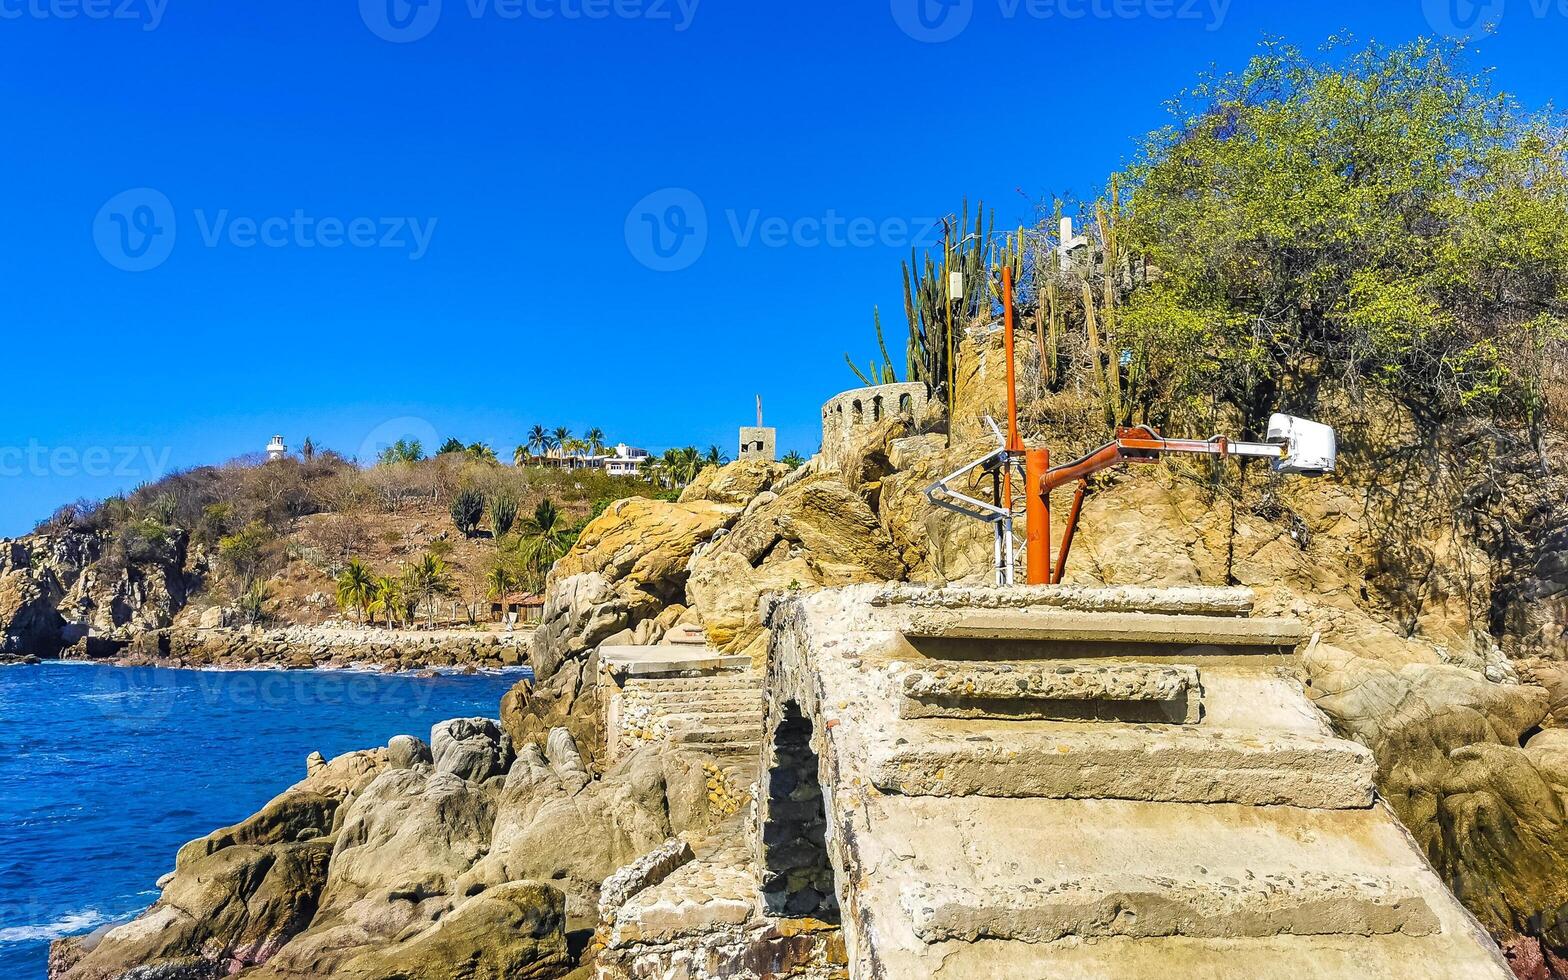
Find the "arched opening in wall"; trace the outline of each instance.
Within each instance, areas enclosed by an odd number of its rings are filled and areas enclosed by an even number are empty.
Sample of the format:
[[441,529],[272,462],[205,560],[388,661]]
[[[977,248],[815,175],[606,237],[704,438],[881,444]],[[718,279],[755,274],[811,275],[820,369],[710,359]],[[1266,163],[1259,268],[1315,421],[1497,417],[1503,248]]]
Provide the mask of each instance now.
[[864,418],[864,411],[862,403],[858,398],[852,402],[852,423],[857,424],[862,423]]
[[764,808],[762,827],[762,883],[764,907],[769,915],[793,918],[813,918],[832,923],[839,922],[839,911],[826,842],[826,812],[819,779],[819,756],[812,746],[814,726],[793,700],[784,706],[783,716],[770,742],[768,761],[761,788]]
[[905,393],[899,396],[899,412],[902,414],[913,414],[913,402],[912,397],[909,393]]
[[879,422],[883,416],[883,397],[878,395],[873,400],[872,418],[874,422]]

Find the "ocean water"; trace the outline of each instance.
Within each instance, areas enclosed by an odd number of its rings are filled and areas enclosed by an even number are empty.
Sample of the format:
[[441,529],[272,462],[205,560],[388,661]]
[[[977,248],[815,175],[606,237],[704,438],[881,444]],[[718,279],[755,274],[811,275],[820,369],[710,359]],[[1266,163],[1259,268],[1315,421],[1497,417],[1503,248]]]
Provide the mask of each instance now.
[[305,757],[314,750],[326,756],[385,744],[394,735],[407,733],[428,739],[431,724],[453,717],[498,715],[500,697],[525,673],[424,678],[345,672],[204,672],[54,663],[0,668],[0,979],[42,980],[50,940],[132,917],[156,899],[155,880],[171,869],[179,845],[244,818],[305,774]]

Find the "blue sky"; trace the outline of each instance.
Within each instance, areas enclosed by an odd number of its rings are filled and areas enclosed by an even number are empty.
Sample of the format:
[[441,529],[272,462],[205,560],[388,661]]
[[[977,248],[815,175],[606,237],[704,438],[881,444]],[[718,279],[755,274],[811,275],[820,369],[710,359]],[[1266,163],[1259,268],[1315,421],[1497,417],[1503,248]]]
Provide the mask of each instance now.
[[854,383],[841,356],[871,357],[873,305],[898,334],[902,323],[899,263],[936,217],[982,197],[1005,226],[1032,219],[1036,203],[1055,194],[1090,195],[1163,117],[1162,103],[1208,66],[1239,67],[1267,32],[1312,48],[1339,30],[1392,43],[1477,18],[1499,24],[1475,58],[1530,105],[1559,95],[1568,0],[1317,0],[918,0],[813,0],[788,4],[735,0],[322,0],[0,0],[0,195],[0,307],[6,374],[0,422],[0,534],[23,532],[61,501],[106,495],[168,471],[260,451],[275,431],[353,454],[406,433],[489,441],[506,455],[533,423],[589,428],[650,448],[733,443],[760,393],[783,449],[815,450],[819,404]]

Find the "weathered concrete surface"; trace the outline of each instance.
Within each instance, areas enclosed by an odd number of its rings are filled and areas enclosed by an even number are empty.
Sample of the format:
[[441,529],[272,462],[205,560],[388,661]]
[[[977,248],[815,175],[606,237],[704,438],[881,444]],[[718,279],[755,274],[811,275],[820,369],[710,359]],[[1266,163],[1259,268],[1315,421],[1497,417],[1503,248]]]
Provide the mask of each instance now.
[[1189,587],[1156,588],[1136,586],[1091,587],[1068,585],[1022,586],[1003,588],[984,586],[955,586],[936,591],[926,586],[899,584],[886,587],[871,596],[867,602],[874,607],[904,607],[949,610],[961,605],[965,609],[1057,608],[1082,611],[1244,616],[1254,611],[1255,593],[1251,588],[1223,588]]
[[[1387,809],[1373,800],[1371,757],[1363,747],[1335,737],[1306,699],[1286,657],[1263,652],[1272,643],[1290,644],[1300,629],[1287,622],[1202,616],[1211,634],[1246,638],[1220,662],[1200,657],[1203,713],[1195,726],[898,716],[904,675],[915,669],[970,670],[974,662],[933,663],[910,639],[887,627],[890,606],[871,607],[878,587],[858,587],[794,598],[773,609],[768,675],[769,726],[805,714],[820,775],[821,808],[851,977],[1082,977],[1503,978],[1509,975],[1497,949],[1444,887]],[[811,809],[774,790],[767,769],[758,793],[762,841],[788,839],[791,821],[812,821]],[[975,630],[975,614],[958,599],[934,595],[906,603],[961,630]],[[1040,659],[1078,656],[1069,637],[1010,648]],[[994,609],[1035,622],[1062,609]],[[1161,652],[1189,635],[1151,631]],[[765,846],[758,845],[763,881],[777,878]],[[1142,663],[1135,634],[1121,639],[1127,659]]]
[[1048,664],[1001,664],[967,664],[950,668],[911,668],[895,674],[902,696],[897,706],[901,718],[1000,718],[1046,720],[1074,720],[1097,717],[1197,724],[1201,709],[1201,689],[1198,670],[1192,666],[1086,663]]

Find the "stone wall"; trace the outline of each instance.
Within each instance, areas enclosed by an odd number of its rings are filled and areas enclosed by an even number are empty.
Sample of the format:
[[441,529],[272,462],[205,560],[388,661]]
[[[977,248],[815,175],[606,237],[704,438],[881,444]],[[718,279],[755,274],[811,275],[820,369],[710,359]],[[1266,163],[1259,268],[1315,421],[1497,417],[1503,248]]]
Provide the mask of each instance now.
[[930,409],[926,386],[922,383],[900,383],[850,390],[830,399],[822,408],[822,452],[831,461],[836,462],[840,454],[853,446],[855,430],[878,424],[884,419],[903,414],[911,415],[917,424],[924,421]]
[[826,842],[826,816],[820,781],[820,760],[813,746],[814,726],[794,700],[784,704],[778,725],[772,732],[759,800],[762,811],[762,828],[759,842],[763,906],[768,915],[796,918],[805,917],[837,922],[838,907]]

